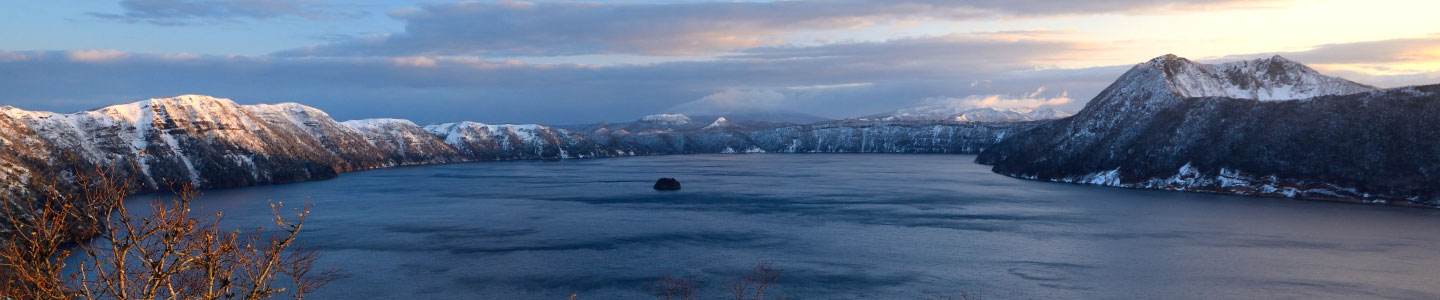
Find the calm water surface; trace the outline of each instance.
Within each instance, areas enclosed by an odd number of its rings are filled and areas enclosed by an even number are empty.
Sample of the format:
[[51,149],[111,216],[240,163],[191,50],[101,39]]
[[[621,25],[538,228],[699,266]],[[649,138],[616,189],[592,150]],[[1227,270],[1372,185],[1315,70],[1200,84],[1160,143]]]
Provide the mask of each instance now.
[[[915,299],[938,292],[980,291],[989,299],[1440,299],[1440,211],[1298,200],[1119,189],[1018,180],[997,175],[963,155],[689,155],[547,162],[491,162],[399,168],[343,174],[339,179],[295,184],[209,191],[200,202],[206,210],[225,210],[227,225],[239,228],[267,224],[269,198],[292,205],[309,200],[316,207],[301,244],[323,250],[323,264],[342,267],[354,276],[324,289],[315,299],[568,299],[646,299],[646,286],[664,274],[692,275],[707,281],[703,291],[719,297],[723,283],[764,259],[784,269],[779,289],[802,299]],[[659,177],[677,177],[685,188],[680,192],[656,192],[649,187]]]

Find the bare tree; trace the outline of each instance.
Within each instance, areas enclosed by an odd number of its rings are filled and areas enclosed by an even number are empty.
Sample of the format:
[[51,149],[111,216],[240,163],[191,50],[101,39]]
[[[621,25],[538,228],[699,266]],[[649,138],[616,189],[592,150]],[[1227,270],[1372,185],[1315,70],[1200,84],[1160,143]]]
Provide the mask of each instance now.
[[936,295],[932,298],[925,298],[928,300],[983,300],[980,293],[971,294],[966,291],[961,291],[958,296],[952,296],[941,293]]
[[[82,185],[81,194],[50,197],[44,208],[29,215],[6,211],[5,223],[14,231],[0,248],[0,271],[16,273],[0,287],[0,298],[47,299],[260,299],[286,295],[300,300],[306,294],[344,276],[336,270],[312,271],[319,252],[294,250],[294,242],[310,212],[310,205],[286,210],[282,201],[270,203],[275,231],[266,233],[261,226],[252,232],[228,231],[220,227],[221,212],[211,216],[196,216],[191,210],[191,203],[201,195],[188,184],[166,183],[175,188],[173,201],[151,201],[151,212],[146,215],[132,214],[122,200],[132,192],[131,180],[122,180],[110,169],[101,168],[89,176],[77,171],[76,182]],[[78,246],[84,256],[77,273],[63,276],[64,261],[71,253],[61,248],[76,236],[93,236],[95,240]],[[291,286],[276,286],[276,279],[289,278]],[[74,233],[75,228],[81,228],[86,232]]]
[[666,275],[656,282],[656,284],[653,296],[658,300],[696,300],[698,290],[701,284],[698,280],[690,276],[677,277]]
[[72,209],[55,196],[49,196],[36,207],[29,204],[6,200],[2,209],[6,220],[2,224],[6,226],[0,246],[0,284],[0,296],[23,296],[40,299],[64,299],[70,294],[63,276],[64,260],[71,252],[62,248],[66,242],[72,216],[68,212]]
[[[773,263],[769,261],[761,261],[747,274],[729,283],[725,283],[725,288],[734,296],[736,300],[765,300],[765,294],[769,288],[777,282],[783,270],[774,267]],[[787,294],[775,299],[788,299],[791,297]]]

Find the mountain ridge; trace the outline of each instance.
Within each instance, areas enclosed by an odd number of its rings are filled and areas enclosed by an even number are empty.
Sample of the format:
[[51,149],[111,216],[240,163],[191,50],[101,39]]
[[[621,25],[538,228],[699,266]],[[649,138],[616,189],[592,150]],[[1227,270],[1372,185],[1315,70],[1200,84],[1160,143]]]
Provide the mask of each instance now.
[[1037,121],[1057,119],[1072,115],[1052,108],[1011,108],[1005,109],[989,107],[960,107],[940,105],[938,106],[925,106],[903,109],[892,112],[861,117],[853,119],[864,121],[942,121],[965,122],[1016,122]]
[[47,178],[74,178],[77,171],[111,167],[122,177],[135,177],[142,191],[164,190],[168,184],[190,183],[206,189],[293,182],[332,178],[343,172],[408,165],[498,160],[588,158],[640,155],[744,152],[877,152],[976,153],[1004,136],[1035,124],[1007,124],[853,123],[796,125],[748,121],[724,121],[721,126],[702,128],[708,124],[693,122],[693,129],[630,133],[624,130],[580,131],[535,124],[487,124],[467,121],[424,125],[401,119],[335,120],[322,110],[296,103],[241,105],[229,99],[198,95],[183,95],[148,99],[67,114],[24,110],[13,107],[0,107],[0,192],[14,199],[33,197],[36,180]]

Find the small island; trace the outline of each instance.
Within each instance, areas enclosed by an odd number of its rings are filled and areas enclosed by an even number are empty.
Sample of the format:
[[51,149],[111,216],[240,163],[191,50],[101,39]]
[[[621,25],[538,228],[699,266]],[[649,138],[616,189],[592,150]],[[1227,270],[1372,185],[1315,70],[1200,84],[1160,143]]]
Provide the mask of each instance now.
[[666,191],[671,190],[681,190],[681,185],[677,180],[673,178],[661,178],[654,184],[653,188],[656,190]]

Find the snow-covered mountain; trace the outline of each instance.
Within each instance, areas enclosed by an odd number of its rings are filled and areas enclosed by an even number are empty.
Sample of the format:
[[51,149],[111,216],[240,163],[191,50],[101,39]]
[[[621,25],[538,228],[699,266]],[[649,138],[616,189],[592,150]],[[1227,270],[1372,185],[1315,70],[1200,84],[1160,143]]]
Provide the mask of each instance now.
[[454,147],[442,141],[437,139],[424,128],[408,120],[385,118],[374,119],[354,120],[342,122],[341,124],[364,137],[367,142],[397,162],[436,163],[462,161],[467,160]]
[[584,158],[616,156],[584,136],[578,135],[567,130],[532,124],[520,125],[489,125],[475,122],[463,121],[459,122],[430,125],[423,127],[426,132],[471,158],[478,160],[547,159],[570,158]]
[[1073,114],[1051,108],[1042,108],[1038,109],[1033,109],[1026,113],[1026,116],[1031,119],[1036,121],[1043,120],[1051,120],[1063,118],[1071,116]]
[[1301,99],[1329,95],[1343,95],[1370,91],[1376,88],[1340,78],[1325,76],[1305,65],[1289,60],[1277,55],[1266,59],[1247,60],[1213,65],[1195,63],[1172,54],[1156,58],[1145,64],[1151,67],[1157,68],[1164,72],[1167,83],[1180,96],[1189,98],[1200,97],[1223,97],[1264,101]]
[[351,149],[357,144],[358,135],[326,132],[322,129],[312,130],[301,127],[307,122],[334,122],[322,113],[310,116],[303,110],[296,112],[288,105],[258,106],[240,106],[229,100],[197,95],[151,99],[70,114],[25,111],[11,107],[3,108],[3,116],[13,120],[5,130],[29,135],[22,138],[42,141],[34,151],[41,154],[30,171],[61,172],[97,165],[133,166],[137,176],[152,189],[169,180],[192,182],[202,186],[217,187],[286,182],[333,177],[336,172],[371,167],[373,156],[344,157],[352,152],[331,152],[324,144]]
[[[293,103],[250,105],[239,105],[228,99],[197,95],[184,95],[168,98],[157,98],[68,114],[28,111],[12,107],[0,107],[0,140],[4,145],[0,155],[0,176],[11,195],[21,194],[34,177],[67,178],[74,170],[89,170],[99,166],[112,166],[125,175],[132,173],[146,189],[164,188],[167,181],[186,182],[209,188],[290,182],[330,178],[341,172],[404,165],[455,162],[482,159],[524,159],[548,157],[546,152],[515,147],[515,154],[501,157],[477,156],[470,144],[454,145],[410,121],[395,119],[378,119],[336,122],[321,110]],[[526,128],[549,129],[536,125],[503,125],[513,127],[509,136],[526,135]],[[571,141],[568,145],[582,143],[577,137],[566,137],[536,147],[550,147],[556,141]]]
[[1059,119],[1070,116],[1070,114],[1050,108],[1040,108],[1036,109],[1020,108],[1005,109],[985,107],[966,107],[942,106],[926,106],[904,109],[889,113],[856,118],[862,120],[891,121],[943,121],[966,122],[1020,122]]
[[1022,178],[1139,188],[1236,193],[1241,194],[1431,205],[1440,204],[1440,158],[1440,85],[1383,90],[1320,74],[1307,67],[1279,57],[1214,65],[1199,64],[1170,54],[1134,66],[1072,117],[1058,120],[1014,136],[983,152],[976,161],[994,165],[995,172]]
[[694,120],[683,114],[657,114],[653,115],[644,116],[640,121],[646,123],[666,125],[683,125],[691,123]]
[[123,176],[134,175],[143,190],[165,189],[171,183],[192,183],[204,188],[214,188],[291,182],[331,178],[342,172],[405,165],[494,160],[583,158],[663,154],[757,152],[886,152],[973,153],[1035,124],[999,125],[910,123],[904,122],[842,122],[806,125],[780,124],[755,121],[733,121],[723,117],[699,122],[682,115],[657,115],[634,122],[649,127],[638,133],[621,130],[574,131],[550,126],[457,122],[422,126],[403,119],[373,119],[338,122],[323,111],[295,103],[240,105],[228,99],[199,95],[184,95],[141,101],[68,114],[28,111],[12,107],[0,107],[0,192],[14,200],[33,195],[38,179],[73,178],[75,171],[87,172],[98,167],[112,167]]

